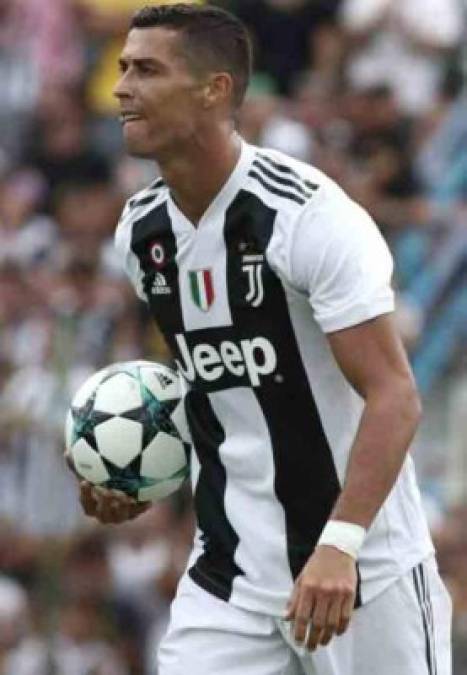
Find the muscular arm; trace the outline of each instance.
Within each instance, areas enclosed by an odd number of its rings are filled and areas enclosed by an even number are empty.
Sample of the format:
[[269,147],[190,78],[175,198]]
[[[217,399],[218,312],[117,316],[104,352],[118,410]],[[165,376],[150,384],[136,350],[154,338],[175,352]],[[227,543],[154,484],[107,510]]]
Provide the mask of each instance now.
[[[359,325],[329,334],[328,339],[335,358],[346,378],[365,401],[364,409],[351,451],[343,488],[331,514],[331,519],[355,523],[368,528],[388,495],[397,478],[420,417],[420,404],[413,378],[405,353],[396,332],[391,315],[383,315]],[[307,648],[314,650],[319,644],[327,645],[334,635],[341,635],[348,627],[354,606],[357,578],[354,558],[332,546],[318,545],[296,581],[287,610],[287,618],[293,621],[295,639],[299,642],[306,641]]]
[[353,444],[342,492],[332,512],[332,519],[353,522],[368,528],[390,491],[397,478],[420,418],[420,403],[409,364],[394,325],[392,315],[383,315],[366,323],[327,335],[335,358],[345,377],[364,400],[365,405],[356,437]]

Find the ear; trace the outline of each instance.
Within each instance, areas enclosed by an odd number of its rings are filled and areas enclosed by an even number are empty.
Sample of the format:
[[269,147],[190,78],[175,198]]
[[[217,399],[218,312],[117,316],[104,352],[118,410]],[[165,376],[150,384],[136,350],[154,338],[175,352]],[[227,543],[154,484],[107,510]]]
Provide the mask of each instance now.
[[226,72],[211,74],[208,81],[203,88],[203,108],[208,109],[221,105],[226,104],[230,105],[233,98],[234,83],[231,75]]

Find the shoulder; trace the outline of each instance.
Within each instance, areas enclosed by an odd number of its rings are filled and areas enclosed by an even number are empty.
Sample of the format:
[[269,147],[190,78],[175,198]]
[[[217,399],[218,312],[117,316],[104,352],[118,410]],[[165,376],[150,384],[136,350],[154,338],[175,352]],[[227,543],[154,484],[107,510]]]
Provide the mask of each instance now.
[[297,160],[281,152],[273,150],[252,146],[252,156],[251,165],[248,175],[248,188],[252,191],[257,192],[267,201],[271,201],[279,209],[288,207],[295,212],[305,205],[309,200],[313,199],[320,188],[325,176],[313,167]]
[[[345,192],[335,181],[313,165],[302,162],[278,151],[258,148],[254,148],[254,156],[249,174],[249,178],[264,186],[263,191],[267,200],[271,200],[276,192],[280,193],[278,202],[276,197],[277,215],[275,232],[287,238],[294,237],[298,230],[305,229],[308,237],[318,240],[329,237],[337,226],[341,236],[352,235],[356,223],[366,228],[371,219],[368,213]],[[253,186],[255,193],[260,189]]]
[[118,222],[115,234],[115,244],[119,250],[128,248],[133,226],[138,220],[148,212],[157,207],[167,197],[167,187],[161,177],[153,181],[150,185],[134,194],[127,200],[125,204]]
[[128,198],[123,209],[122,215],[131,213],[137,209],[154,203],[159,200],[159,198],[165,194],[167,190],[166,186],[162,178],[157,178],[149,185]]
[[288,209],[280,210],[276,219],[274,233],[268,250],[269,258],[274,267],[279,270],[298,287],[310,288],[311,279],[322,273],[331,275],[339,266],[353,264],[358,267],[363,260],[366,268],[372,259],[386,262],[388,252],[378,228],[367,211],[350,197],[336,182],[315,167],[308,165],[279,153],[268,152],[268,158],[272,158],[280,166],[290,170],[291,180],[302,180],[305,186],[316,185],[312,195],[295,211]]
[[330,212],[347,217],[351,215],[358,218],[366,217],[364,209],[354,202],[336,182],[316,167],[291,157],[280,151],[252,146],[252,159],[247,181],[247,188],[275,207],[280,212],[284,211],[289,225],[305,217],[306,219],[328,217]]

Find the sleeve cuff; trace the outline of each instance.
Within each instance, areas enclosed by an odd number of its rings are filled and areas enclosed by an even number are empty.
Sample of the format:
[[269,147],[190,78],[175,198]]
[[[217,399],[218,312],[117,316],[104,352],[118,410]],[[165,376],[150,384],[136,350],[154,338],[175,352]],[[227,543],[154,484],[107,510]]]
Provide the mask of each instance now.
[[317,321],[324,333],[329,333],[354,326],[384,314],[392,313],[395,307],[393,295],[368,303],[358,303],[331,315],[327,316],[316,316]]

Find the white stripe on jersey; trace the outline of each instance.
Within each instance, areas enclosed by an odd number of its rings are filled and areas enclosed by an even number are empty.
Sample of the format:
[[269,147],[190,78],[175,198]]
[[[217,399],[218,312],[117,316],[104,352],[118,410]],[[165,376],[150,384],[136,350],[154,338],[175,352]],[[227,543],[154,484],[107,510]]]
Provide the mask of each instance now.
[[[220,458],[227,472],[227,482],[224,502],[227,516],[235,531],[241,535],[235,555],[235,561],[241,569],[251,573],[244,575],[239,575],[234,578],[231,602],[254,611],[260,604],[272,613],[277,612],[278,598],[285,605],[293,582],[287,556],[286,533],[284,510],[278,501],[269,498],[274,492],[275,470],[272,447],[266,420],[251,388],[239,388],[209,394],[210,402],[226,434],[226,439],[219,449]],[[258,579],[251,575],[253,570],[258,570]],[[266,589],[271,589],[269,604]],[[256,588],[260,578],[261,589]],[[269,564],[264,565],[265,558]]]
[[[203,236],[199,236],[199,232],[183,217],[173,201],[168,200],[168,211],[173,223],[173,230],[176,238],[177,258],[183,260],[183,272],[179,278],[179,284],[183,321],[186,331],[212,327],[233,325],[227,298],[226,250],[223,241],[223,228],[214,226],[215,222],[211,224],[207,223],[203,225]],[[210,270],[212,274],[213,286],[215,290],[214,301],[208,312],[198,307],[194,301],[191,293],[189,272],[196,272],[205,269]]]

